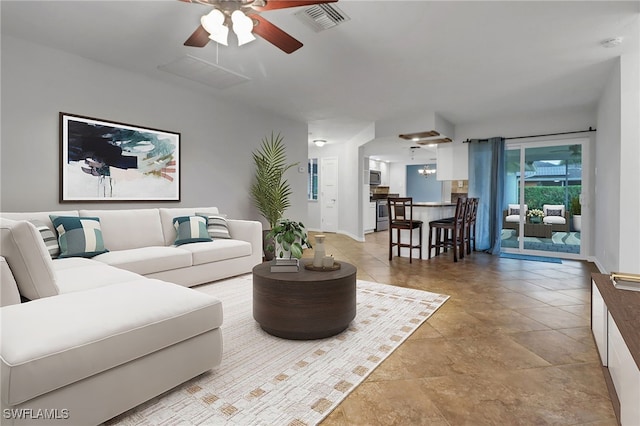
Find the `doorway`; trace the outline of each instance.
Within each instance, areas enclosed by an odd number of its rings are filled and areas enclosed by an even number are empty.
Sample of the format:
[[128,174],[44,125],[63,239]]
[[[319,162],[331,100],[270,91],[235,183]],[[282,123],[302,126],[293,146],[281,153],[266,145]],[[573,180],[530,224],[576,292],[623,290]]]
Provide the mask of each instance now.
[[325,157],[320,159],[320,185],[321,227],[323,232],[337,232],[338,228],[338,157]]
[[525,144],[519,143],[507,143],[505,159],[505,197],[506,207],[503,212],[502,237],[501,243],[503,251],[543,255],[551,257],[581,258],[584,237],[580,219],[580,208],[584,201],[583,182],[584,176],[583,169],[586,140],[582,139],[538,142]]

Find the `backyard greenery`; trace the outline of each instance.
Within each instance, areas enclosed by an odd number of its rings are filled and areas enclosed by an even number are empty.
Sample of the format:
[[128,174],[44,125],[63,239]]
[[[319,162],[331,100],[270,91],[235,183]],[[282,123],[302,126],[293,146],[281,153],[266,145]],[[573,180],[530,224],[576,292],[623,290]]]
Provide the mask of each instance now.
[[[544,204],[564,204],[567,208],[572,199],[579,196],[581,192],[581,185],[572,185],[567,187],[559,186],[526,186],[524,190],[525,205],[526,203],[530,209],[535,208],[541,209]],[[568,189],[568,194],[564,194],[566,189]]]

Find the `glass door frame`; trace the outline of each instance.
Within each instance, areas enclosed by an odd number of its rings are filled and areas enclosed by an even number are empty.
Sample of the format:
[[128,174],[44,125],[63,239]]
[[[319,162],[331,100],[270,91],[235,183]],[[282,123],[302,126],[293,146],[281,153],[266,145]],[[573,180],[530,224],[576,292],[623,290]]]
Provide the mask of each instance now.
[[551,139],[538,139],[526,141],[506,141],[504,150],[519,150],[519,158],[520,176],[518,184],[520,188],[518,201],[520,210],[519,230],[518,235],[524,236],[524,224],[526,220],[524,211],[525,165],[526,149],[570,145],[581,145],[581,168],[582,172],[580,200],[582,207],[582,224],[580,234],[580,253],[570,253],[528,249],[524,249],[524,238],[518,237],[518,248],[502,247],[503,252],[535,255],[568,259],[585,260],[587,256],[587,247],[590,240],[589,226],[590,220],[589,210],[590,188],[590,137],[577,137],[577,138]]

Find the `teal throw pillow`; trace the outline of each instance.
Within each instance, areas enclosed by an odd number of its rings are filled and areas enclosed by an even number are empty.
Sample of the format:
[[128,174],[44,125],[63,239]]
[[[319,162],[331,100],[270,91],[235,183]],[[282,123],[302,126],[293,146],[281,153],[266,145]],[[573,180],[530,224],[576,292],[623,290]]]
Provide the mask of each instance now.
[[109,251],[104,247],[104,243],[99,218],[95,217],[55,216],[51,215],[51,220],[58,234],[58,241],[60,248],[60,253],[59,258],[76,257],[92,257]]
[[176,246],[189,243],[202,242],[207,242],[212,240],[207,231],[207,218],[200,216],[181,216],[173,219],[173,224],[177,232],[177,237],[174,243]]

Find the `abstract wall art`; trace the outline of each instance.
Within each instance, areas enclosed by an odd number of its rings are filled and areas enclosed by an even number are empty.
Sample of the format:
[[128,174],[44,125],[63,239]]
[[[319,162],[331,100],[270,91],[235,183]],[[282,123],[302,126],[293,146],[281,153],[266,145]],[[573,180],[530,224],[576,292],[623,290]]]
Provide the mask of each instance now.
[[60,112],[60,145],[61,149],[60,202],[100,201],[180,201],[180,133],[142,127],[64,113]]

